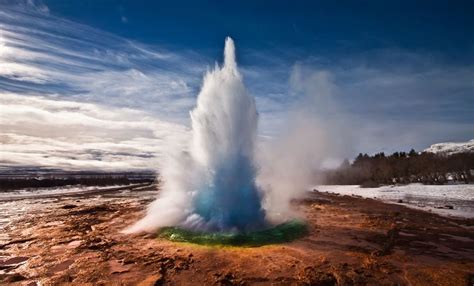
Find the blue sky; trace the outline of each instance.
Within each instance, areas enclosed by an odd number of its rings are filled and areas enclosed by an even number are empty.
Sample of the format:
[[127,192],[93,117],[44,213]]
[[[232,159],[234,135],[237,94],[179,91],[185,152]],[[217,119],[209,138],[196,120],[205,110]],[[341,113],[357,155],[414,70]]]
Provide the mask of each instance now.
[[45,2],[52,11],[64,17],[134,40],[184,50],[190,49],[200,51],[213,58],[220,56],[220,46],[224,37],[230,35],[238,41],[241,50],[250,49],[263,49],[275,52],[291,50],[286,56],[289,61],[313,55],[318,55],[331,58],[376,49],[391,47],[423,52],[438,53],[450,60],[472,60],[472,53],[474,32],[468,28],[474,25],[473,14],[474,4],[470,1],[339,1],[274,1],[270,3],[264,1],[165,1],[59,1],[51,0]]
[[217,62],[221,62],[224,39],[228,35],[235,39],[239,65],[249,92],[256,97],[260,118],[259,133],[265,137],[275,137],[286,128],[291,114],[302,109],[328,130],[330,140],[339,146],[332,156],[336,158],[351,157],[356,153],[415,149],[421,150],[433,143],[448,141],[466,141],[474,137],[474,22],[474,5],[472,1],[336,1],[169,1],[10,1],[0,0],[0,117],[2,150],[1,165],[36,165],[85,168],[144,168],[156,163],[165,145],[187,135],[189,128],[189,110],[193,108],[204,73]]

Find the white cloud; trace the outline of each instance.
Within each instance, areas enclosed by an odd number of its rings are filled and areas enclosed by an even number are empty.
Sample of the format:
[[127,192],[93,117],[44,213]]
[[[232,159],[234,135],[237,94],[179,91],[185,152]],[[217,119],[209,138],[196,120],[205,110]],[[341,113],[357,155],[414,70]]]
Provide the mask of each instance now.
[[120,108],[112,108],[95,104],[69,101],[59,101],[42,97],[33,97],[2,93],[0,97],[0,142],[2,146],[0,150],[0,165],[20,165],[54,167],[69,169],[120,169],[124,170],[135,169],[154,169],[159,167],[160,157],[169,145],[174,146],[185,141],[188,135],[187,128],[181,125],[161,121],[142,111]]
[[[209,60],[194,52],[170,51],[128,40],[106,32],[50,15],[46,6],[40,2],[27,0],[15,5],[0,6],[0,111],[1,150],[0,161],[4,164],[48,165],[69,168],[147,168],[157,166],[156,160],[146,156],[159,156],[170,142],[180,141],[189,121],[188,111],[193,107],[202,77]],[[285,133],[293,110],[304,109],[319,126],[326,126],[326,135],[340,155],[351,157],[357,152],[370,152],[413,148],[422,149],[436,142],[472,139],[474,128],[472,93],[474,89],[474,68],[470,65],[447,65],[430,57],[396,50],[366,53],[362,56],[350,56],[330,64],[314,57],[295,63],[287,59],[291,50],[278,55],[252,51],[242,53],[252,65],[242,67],[245,82],[251,94],[255,95],[260,121],[260,133],[277,137],[278,133]]]
[[171,53],[155,47],[151,47],[116,36],[90,27],[49,15],[26,9],[24,5],[14,6],[2,6],[0,13],[0,91],[15,92],[19,94],[39,94],[58,97],[68,100],[73,99],[80,102],[92,102],[119,107],[127,107],[145,110],[166,119],[181,122],[187,121],[187,111],[192,107],[200,78],[206,67],[196,64],[195,58],[189,58],[179,54]]
[[187,122],[187,112],[194,103],[192,86],[200,78],[199,70],[191,59],[121,38],[114,35],[50,15],[46,6],[39,2],[26,1],[15,5],[5,5],[0,11],[0,165],[13,166],[38,166],[68,169],[92,169],[111,170],[150,169],[159,168],[160,158],[170,145],[182,144],[188,135],[187,127],[174,122]]

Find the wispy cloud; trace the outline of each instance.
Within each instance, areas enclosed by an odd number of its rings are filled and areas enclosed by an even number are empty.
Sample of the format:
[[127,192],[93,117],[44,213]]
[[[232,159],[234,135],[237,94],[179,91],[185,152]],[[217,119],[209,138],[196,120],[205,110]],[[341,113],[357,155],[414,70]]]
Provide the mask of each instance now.
[[63,100],[59,101],[38,96],[34,97],[2,93],[0,97],[0,105],[2,109],[0,116],[1,131],[0,136],[0,165],[27,165],[51,167],[60,167],[66,169],[153,169],[158,167],[160,163],[160,157],[166,149],[168,144],[179,144],[188,137],[188,129],[181,125],[161,121],[144,112],[125,108],[113,108],[96,104],[84,103]]
[[191,108],[199,80],[206,67],[195,63],[200,59],[191,58],[157,49],[79,24],[49,15],[12,6],[6,6],[0,12],[0,90],[28,94],[39,94],[81,101],[105,103],[115,106],[139,108],[175,120],[183,120],[184,110]]
[[[203,74],[216,59],[209,59],[193,51],[172,51],[130,40],[81,24],[52,15],[46,5],[36,1],[4,2],[0,1],[0,127],[1,135],[0,164],[53,166],[64,168],[96,168],[117,169],[158,167],[159,157],[168,144],[175,144],[187,136],[188,112],[194,105]],[[317,128],[325,128],[325,135],[339,154],[326,154],[351,157],[358,152],[390,151],[412,148],[422,149],[435,142],[472,139],[474,132],[474,66],[470,63],[447,63],[436,55],[410,52],[398,49],[371,50],[359,55],[351,54],[336,60],[291,50],[275,50],[268,52],[253,50],[240,50],[237,42],[238,57],[245,59],[241,68],[248,91],[255,96],[259,113],[259,132],[263,135],[278,138],[278,133],[289,133],[287,122],[295,111],[303,108],[309,117],[308,122],[317,122]]]
[[52,16],[43,5],[32,2],[24,2],[19,4],[2,6],[0,13],[0,135],[0,165],[14,166],[19,165],[54,167],[69,169],[99,169],[103,170],[148,169],[158,168],[162,154],[169,144],[179,144],[187,135],[187,128],[182,123],[187,121],[187,112],[194,104],[194,93],[206,65],[199,68],[192,59],[125,39],[76,23]]

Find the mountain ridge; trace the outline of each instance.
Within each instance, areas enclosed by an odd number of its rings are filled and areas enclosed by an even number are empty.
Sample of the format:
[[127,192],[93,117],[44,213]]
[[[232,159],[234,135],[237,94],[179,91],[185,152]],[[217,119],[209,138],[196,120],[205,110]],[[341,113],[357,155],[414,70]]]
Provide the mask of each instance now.
[[438,154],[442,154],[451,155],[461,153],[469,153],[474,152],[474,139],[472,139],[466,142],[451,142],[437,143],[432,145],[423,151]]

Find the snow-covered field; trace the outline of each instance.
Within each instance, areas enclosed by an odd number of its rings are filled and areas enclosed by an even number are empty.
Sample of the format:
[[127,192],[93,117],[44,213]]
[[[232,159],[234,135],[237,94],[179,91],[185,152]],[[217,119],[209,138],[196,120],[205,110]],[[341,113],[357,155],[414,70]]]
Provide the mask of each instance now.
[[[102,204],[112,200],[125,200],[128,198],[139,197],[145,199],[151,199],[156,197],[157,189],[148,185],[142,186],[144,184],[134,184],[125,186],[116,185],[114,186],[92,187],[70,186],[54,188],[45,188],[31,189],[0,193],[0,246],[6,238],[3,234],[3,228],[15,220],[21,217],[27,213],[36,213],[40,216],[45,208],[60,208],[67,204],[74,204],[86,202],[100,201]],[[114,189],[118,191],[109,192]]]
[[131,188],[141,184],[134,184],[130,185],[123,185],[101,186],[83,186],[79,185],[58,187],[42,188],[33,188],[17,190],[5,192],[0,192],[0,201],[20,199],[35,198],[49,197],[56,196],[68,195],[81,194],[86,194],[89,192],[105,191],[128,187]]
[[357,185],[324,185],[316,186],[313,188],[321,192],[335,193],[343,195],[361,196],[367,198],[373,198],[381,200],[385,202],[402,204],[409,207],[421,209],[434,212],[443,215],[447,215],[463,217],[474,218],[474,185],[432,185],[411,184],[399,186],[384,186],[376,188],[361,188]]

